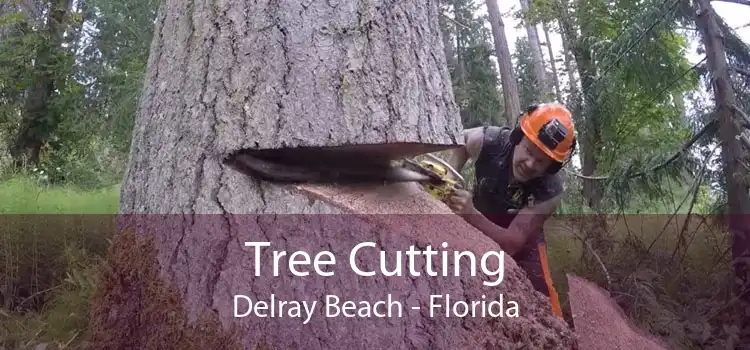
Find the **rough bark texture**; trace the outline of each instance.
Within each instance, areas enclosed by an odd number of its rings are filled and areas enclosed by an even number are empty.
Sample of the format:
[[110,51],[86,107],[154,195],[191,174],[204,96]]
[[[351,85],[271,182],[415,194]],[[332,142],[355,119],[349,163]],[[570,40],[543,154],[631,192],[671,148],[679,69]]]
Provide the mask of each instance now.
[[238,149],[410,142],[413,148],[405,148],[402,155],[445,148],[460,143],[461,121],[454,100],[442,45],[436,4],[416,1],[378,1],[354,3],[300,2],[265,2],[253,4],[235,0],[211,3],[183,0],[168,0],[158,19],[149,60],[149,70],[133,137],[131,161],[122,189],[123,212],[221,212],[216,194],[238,184],[221,184],[223,175],[220,158]]
[[177,288],[161,277],[157,262],[157,248],[152,237],[137,237],[134,231],[126,231],[119,235],[111,248],[106,260],[100,266],[97,289],[93,297],[88,338],[84,348],[97,349],[196,349],[240,349],[238,327],[224,329],[216,314],[209,310],[202,312],[197,322],[188,322],[183,305],[184,300]]
[[[481,274],[472,278],[467,264],[461,268],[461,277],[426,277],[422,259],[415,264],[422,277],[359,277],[348,267],[348,252],[358,243],[372,241],[389,256],[412,245],[422,248],[447,242],[450,250],[468,250],[478,254],[500,248],[413,183],[367,188],[281,186],[255,180],[222,166],[222,156],[240,149],[411,142],[418,146],[449,147],[459,143],[460,119],[453,100],[438,24],[437,4],[417,1],[341,2],[276,2],[252,5],[239,1],[208,3],[168,0],[158,19],[143,99],[134,132],[130,164],[122,189],[121,212],[143,214],[172,213],[189,215],[140,215],[128,222],[135,235],[120,234],[104,270],[105,280],[93,304],[91,348],[189,348],[196,340],[203,349],[226,347],[292,349],[413,348],[505,348],[575,349],[574,338],[564,322],[553,316],[549,302],[533,288],[517,265],[506,256],[504,282],[496,287],[483,287]],[[293,318],[234,317],[233,294],[244,294],[254,298],[321,302],[328,293],[350,301],[376,301],[389,294],[406,305],[402,318],[326,318],[317,311],[308,324]],[[429,295],[448,294],[455,300],[496,299],[502,292],[505,302],[516,301],[520,308],[518,318],[429,317]],[[279,277],[269,273],[270,250],[332,251],[336,257],[335,276],[294,277],[283,263]],[[259,240],[273,242],[262,258],[264,272],[255,277],[253,251],[242,242]],[[361,259],[365,267],[378,269],[378,250],[366,249]],[[199,336],[190,336],[198,320],[208,320]],[[340,215],[276,215],[283,214],[342,214]],[[407,217],[408,213],[435,214]]]
[[521,114],[521,110],[519,92],[516,79],[513,73],[511,57],[504,29],[504,23],[503,23],[497,0],[486,0],[486,4],[494,40],[494,45],[500,73],[504,100],[505,115],[508,125],[514,125],[517,117]]
[[732,235],[732,259],[735,277],[734,282],[734,290],[739,303],[735,310],[737,310],[736,318],[740,331],[738,344],[750,344],[750,225],[747,216],[750,212],[750,198],[748,194],[748,185],[745,181],[746,170],[741,162],[747,161],[747,150],[743,148],[738,137],[743,132],[739,125],[740,119],[736,114],[736,99],[732,85],[720,28],[717,22],[717,16],[709,1],[698,0],[696,23],[701,34],[706,53],[708,70],[711,74],[712,87],[716,108],[716,114],[719,125],[718,132],[722,147],[722,156],[726,180],[727,202],[729,217],[729,229]]

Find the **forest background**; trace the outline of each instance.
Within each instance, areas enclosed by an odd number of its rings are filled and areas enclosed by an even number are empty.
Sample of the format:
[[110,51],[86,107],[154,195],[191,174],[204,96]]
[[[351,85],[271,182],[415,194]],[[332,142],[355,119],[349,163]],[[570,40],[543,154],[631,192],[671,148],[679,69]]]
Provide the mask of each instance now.
[[[735,279],[748,280],[732,267],[732,245],[739,245],[717,214],[748,203],[747,184],[747,155],[732,153],[748,137],[728,139],[721,133],[723,113],[735,117],[738,131],[750,106],[750,1],[711,2],[722,37],[721,53],[703,46],[709,30],[694,10],[699,3],[683,0],[527,0],[513,1],[443,0],[440,18],[446,57],[464,127],[511,124],[524,107],[536,102],[557,101],[567,104],[575,114],[580,144],[573,161],[565,169],[567,188],[564,204],[547,228],[552,269],[566,312],[565,272],[574,272],[607,287],[616,301],[637,324],[681,349],[719,348],[737,341],[740,333],[730,316],[736,302]],[[0,6],[0,172],[0,214],[110,214],[118,212],[120,184],[127,165],[132,131],[139,104],[159,2],[155,0],[5,0]],[[91,292],[96,284],[96,264],[106,253],[112,231],[104,222],[96,229],[76,223],[82,216],[8,217],[0,241],[0,344],[75,346],[85,338]],[[604,230],[576,221],[576,214],[607,213]],[[712,89],[711,78],[728,82],[732,90]],[[722,161],[722,150],[731,159],[740,159],[732,169]],[[708,65],[709,59],[726,62],[723,70]]]

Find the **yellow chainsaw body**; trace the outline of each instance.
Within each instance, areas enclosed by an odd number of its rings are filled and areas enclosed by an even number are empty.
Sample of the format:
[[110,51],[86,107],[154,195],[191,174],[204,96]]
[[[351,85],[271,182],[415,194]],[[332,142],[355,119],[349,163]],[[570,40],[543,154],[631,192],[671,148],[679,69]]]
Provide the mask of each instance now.
[[424,183],[423,186],[425,190],[433,196],[444,202],[450,197],[454,190],[460,187],[458,182],[450,177],[448,169],[436,162],[428,160],[423,160],[418,163],[423,168],[431,172],[438,176],[442,179],[443,183],[439,185],[431,183]]

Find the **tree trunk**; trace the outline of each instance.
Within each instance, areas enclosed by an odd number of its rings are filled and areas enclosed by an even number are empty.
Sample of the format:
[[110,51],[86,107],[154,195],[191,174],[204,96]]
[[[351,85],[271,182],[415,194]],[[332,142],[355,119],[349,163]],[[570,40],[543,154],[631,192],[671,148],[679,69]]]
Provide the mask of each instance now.
[[[456,42],[456,49],[455,47],[456,59],[455,75],[459,86],[463,88],[466,83],[466,64],[463,56],[464,40],[463,32],[464,28],[460,24],[455,24]],[[455,20],[459,23],[463,23],[460,8],[460,2],[454,1],[453,3],[455,16]]]
[[51,108],[50,102],[55,89],[54,64],[56,55],[61,48],[65,26],[64,22],[73,0],[56,0],[51,3],[52,7],[48,15],[46,32],[47,38],[45,43],[38,50],[35,62],[32,82],[27,92],[27,96],[23,106],[21,123],[10,148],[10,152],[17,166],[33,166],[38,164],[41,150],[57,123],[57,117]]
[[550,58],[550,62],[552,70],[552,77],[554,85],[555,93],[556,98],[559,103],[563,103],[563,99],[559,81],[557,73],[556,62],[549,34],[549,27],[547,23],[543,23],[543,29],[545,37],[548,53]]
[[[456,146],[461,128],[446,67],[435,3],[418,1],[379,1],[333,8],[327,3],[286,2],[261,6],[235,0],[218,5],[184,0],[168,0],[158,19],[150,54],[145,88],[134,131],[129,168],[122,185],[121,210],[123,214],[177,214],[122,216],[122,229],[107,259],[92,307],[90,345],[94,348],[158,349],[173,348],[274,348],[278,349],[445,348],[511,347],[520,342],[535,348],[573,348],[574,341],[564,322],[553,315],[549,303],[537,293],[511,258],[487,260],[489,267],[504,263],[504,282],[492,288],[481,283],[493,277],[472,277],[465,258],[456,278],[450,263],[437,265],[448,268],[449,277],[428,277],[423,259],[412,265],[402,260],[404,272],[413,267],[421,276],[357,276],[349,263],[378,271],[381,248],[390,270],[397,250],[447,243],[449,248],[482,254],[499,247],[425,192],[415,183],[354,188],[341,186],[280,185],[245,176],[222,165],[222,156],[240,149],[372,144],[374,149],[397,149],[392,157]],[[301,319],[289,314],[290,304],[255,311],[283,313],[280,317],[234,316],[247,310],[247,300],[237,295],[265,301],[326,303],[331,295],[355,302],[385,300],[389,296],[403,305],[402,317],[325,317],[325,305],[317,305],[309,320],[303,308]],[[454,301],[503,299],[504,318],[444,317],[445,307],[430,317],[430,295],[447,295]],[[325,250],[334,253],[334,266],[324,266],[321,271],[286,264],[299,255],[283,256],[278,275],[273,275],[271,250],[318,252]],[[356,244],[376,241],[377,248],[364,247],[358,260],[348,260]],[[246,242],[269,242],[260,261]],[[293,276],[290,269],[313,271],[306,277]],[[513,301],[522,309],[513,317]],[[322,255],[324,265],[332,256]]]
[[[446,19],[442,16],[440,16],[440,23],[441,33],[443,41],[444,51],[449,72],[455,71],[456,67],[456,62],[454,44],[451,34],[450,25]],[[441,5],[445,4],[446,0],[441,0],[440,3]]]
[[[531,52],[535,76],[536,80],[540,87],[541,97],[541,102],[546,101],[550,101],[552,96],[551,89],[547,75],[539,37],[536,25],[526,23],[525,27]],[[528,0],[520,0],[521,7],[524,14],[528,11],[530,6]]]
[[[596,67],[593,61],[590,47],[584,41],[580,40],[571,22],[569,13],[566,6],[562,2],[558,2],[560,14],[559,22],[562,30],[563,42],[570,44],[570,51],[574,58],[581,81],[580,93],[574,92],[571,96],[571,103],[574,117],[578,126],[578,140],[580,148],[582,167],[582,175],[590,177],[595,176],[598,165],[598,158],[601,151],[601,139],[600,130],[597,120],[597,105],[591,98],[595,93],[592,89],[596,71]],[[580,230],[591,244],[591,248],[601,256],[606,257],[614,248],[613,238],[609,232],[606,214],[602,211],[603,191],[602,185],[598,180],[584,177],[582,187],[582,195],[587,206],[593,211],[595,215],[582,222]],[[581,253],[584,266],[597,266],[596,258],[588,248]],[[585,31],[580,37],[587,38]]]
[[497,57],[503,91],[505,114],[507,125],[513,126],[521,112],[519,92],[516,79],[513,73],[511,57],[507,41],[504,30],[504,24],[500,12],[499,7],[496,0],[486,0],[486,4],[493,35],[496,55]]
[[[561,5],[561,14],[560,23],[563,35],[563,42],[567,41],[571,45],[570,50],[575,59],[578,70],[578,74],[581,78],[581,96],[575,96],[573,104],[575,111],[574,115],[581,131],[578,139],[581,145],[582,163],[582,174],[588,176],[593,176],[597,168],[597,161],[600,150],[600,133],[596,117],[596,103],[590,98],[596,94],[592,89],[596,74],[596,68],[592,58],[591,49],[584,41],[579,39],[570,21],[570,16],[565,8]],[[601,185],[597,180],[583,179],[583,195],[590,208],[597,212],[601,209],[600,205],[602,200]],[[586,38],[586,33],[582,33],[581,37]],[[581,105],[586,105],[585,111]],[[585,97],[586,101],[581,101]]]
[[561,35],[561,40],[563,48],[564,58],[564,62],[569,82],[569,98],[567,102],[570,105],[578,92],[578,82],[576,76],[576,70],[573,64],[573,59],[571,56],[571,51],[570,47],[569,42],[565,35]]
[[740,304],[734,308],[737,312],[737,323],[740,328],[739,344],[750,344],[750,227],[746,218],[750,211],[750,198],[748,194],[748,185],[745,181],[746,175],[742,162],[748,160],[747,152],[736,137],[742,133],[736,114],[736,98],[730,82],[730,76],[721,31],[718,25],[715,12],[708,0],[698,0],[696,24],[701,34],[704,47],[706,52],[707,64],[711,77],[713,91],[716,107],[716,114],[719,124],[718,132],[722,147],[722,155],[726,180],[726,191],[728,196],[729,228],[732,235],[732,257],[735,276],[734,290]]

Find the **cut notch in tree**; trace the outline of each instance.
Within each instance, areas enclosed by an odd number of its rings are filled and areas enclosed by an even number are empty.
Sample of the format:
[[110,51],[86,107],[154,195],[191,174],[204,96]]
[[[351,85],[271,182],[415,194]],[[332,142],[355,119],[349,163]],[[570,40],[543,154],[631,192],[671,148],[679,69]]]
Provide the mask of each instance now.
[[[157,21],[140,108],[134,127],[131,162],[123,181],[122,212],[213,212],[231,209],[215,204],[218,183],[230,188],[222,158],[242,150],[274,149],[303,147],[349,147],[355,145],[373,145],[396,158],[460,145],[462,126],[443,52],[437,4],[386,0],[354,3],[345,7],[324,3],[275,2],[250,6],[241,1],[233,0],[214,5],[187,0],[168,0]],[[156,202],[145,206],[151,191],[169,193]],[[199,205],[186,204],[188,197],[202,197]],[[173,189],[184,189],[192,195],[186,196]],[[148,191],[142,190],[145,183],[150,183]],[[247,205],[232,210],[246,211]]]
[[325,147],[298,147],[254,150],[248,149],[235,152],[224,159],[224,164],[246,175],[277,183],[335,183],[344,184],[411,181],[429,181],[429,177],[408,170],[398,165],[396,161],[422,154],[457,147],[452,146],[427,145],[416,143],[391,143],[389,144],[349,145]]

